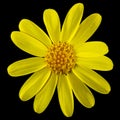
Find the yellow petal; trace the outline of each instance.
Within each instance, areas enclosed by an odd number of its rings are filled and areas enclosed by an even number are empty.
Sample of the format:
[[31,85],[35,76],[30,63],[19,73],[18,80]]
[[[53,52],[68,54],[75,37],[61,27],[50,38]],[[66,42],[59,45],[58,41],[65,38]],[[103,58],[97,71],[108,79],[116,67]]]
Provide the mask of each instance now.
[[34,104],[34,108],[35,112],[40,113],[41,113],[46,109],[50,102],[55,91],[56,86],[57,82],[57,74],[52,73],[49,79],[46,83],[45,85],[39,92],[35,97]]
[[17,61],[8,66],[7,70],[8,70],[9,75],[14,76],[14,77],[26,75],[37,71],[45,67],[46,65],[45,60],[44,62],[44,58],[36,57],[32,57],[30,58],[29,58]]
[[43,18],[46,28],[50,37],[53,42],[58,42],[60,39],[60,20],[58,15],[56,11],[52,9],[48,9],[44,11]]
[[51,41],[47,35],[41,28],[31,21],[27,19],[22,19],[19,24],[19,27],[20,31],[25,33],[40,41],[40,42],[49,47],[51,45]]
[[96,57],[104,55],[108,53],[108,47],[104,42],[98,41],[90,41],[92,42],[87,42],[82,44],[78,47],[74,47],[76,54],[77,57]]
[[66,79],[65,75],[60,75],[59,77],[57,89],[58,91],[58,96],[61,109],[65,116],[68,117],[72,116],[74,108],[74,106],[73,95],[72,90],[67,79]]
[[11,33],[11,38],[14,44],[22,50],[32,55],[44,57],[42,56],[45,56],[47,50],[47,46],[46,48],[45,45],[44,46],[41,42],[34,38],[30,36],[29,35],[22,32],[15,31]]
[[23,85],[20,90],[19,95],[19,96],[22,101],[26,101],[30,99],[36,95],[41,89],[45,84],[49,78],[49,77],[51,73],[51,71],[50,71],[46,68],[43,69],[34,73]]
[[83,65],[79,66],[77,64],[75,68],[73,68],[73,73],[82,81],[87,85],[96,91],[103,94],[108,94],[110,92],[111,88],[108,82],[101,76],[94,71],[82,66]]
[[97,29],[99,26],[101,22],[101,20],[102,18],[100,14],[96,13],[89,15],[79,26],[78,32],[77,33],[73,39],[72,39],[70,43],[77,47],[78,45],[79,47],[80,43],[86,42],[94,33]]
[[99,57],[92,57],[84,58],[82,57],[77,59],[76,63],[79,65],[85,66],[91,69],[105,71],[111,70],[113,67],[113,63],[111,59],[105,56],[101,56]]
[[73,6],[71,8],[68,12],[65,19],[63,24],[62,29],[61,41],[63,42],[67,42],[71,40],[77,31],[79,27],[80,22],[83,15],[83,13],[84,7],[82,3],[78,3]]
[[85,84],[79,79],[78,79],[72,72],[68,74],[67,77],[70,82],[74,93],[79,102],[84,106],[88,108],[90,108],[94,106],[95,102],[94,97],[91,92]]

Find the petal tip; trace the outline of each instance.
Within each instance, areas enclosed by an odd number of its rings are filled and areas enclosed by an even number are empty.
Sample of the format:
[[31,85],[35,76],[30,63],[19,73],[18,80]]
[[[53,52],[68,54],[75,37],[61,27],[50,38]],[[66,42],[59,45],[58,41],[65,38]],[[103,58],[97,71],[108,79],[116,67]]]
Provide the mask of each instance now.
[[111,61],[110,64],[111,67],[110,68],[111,71],[114,67],[114,64],[112,60],[110,60]]
[[103,94],[109,94],[111,91],[111,86],[109,84],[108,88],[107,88],[105,93]]
[[9,65],[7,68],[7,72],[10,76],[15,77],[16,77],[14,74],[14,72],[12,68],[12,65]]
[[98,23],[98,27],[99,26],[102,20],[102,15],[98,13],[94,13],[88,16],[89,17],[90,16],[94,21],[94,23],[95,21],[97,25]]
[[90,108],[94,107],[95,103],[95,100],[91,102],[89,106],[89,108]]
[[40,111],[39,113],[38,108],[35,104],[34,102],[33,107],[34,111],[39,114],[40,114]]
[[11,39],[12,39],[14,35],[14,31],[13,32],[12,31],[10,35]]
[[19,97],[21,101],[26,101],[29,100],[25,98],[27,97],[25,97],[23,91],[20,90],[19,93]]
[[55,12],[56,14],[56,11],[54,9],[50,8],[46,9],[45,9],[43,13],[43,17],[44,16],[50,12]]
[[97,20],[98,19],[100,22],[102,19],[102,15],[98,13],[94,13],[94,14]]
[[10,68],[10,66],[8,66],[7,68],[7,72],[10,76],[11,75]]
[[85,5],[82,3],[77,3],[75,4],[74,5],[74,6],[78,6],[83,7]]
[[18,24],[19,30],[23,24],[27,21],[29,20],[27,19],[22,19],[21,21],[20,19],[19,26]]
[[14,41],[14,40],[16,36],[18,32],[19,34],[19,31],[12,31],[10,35],[12,41]]
[[40,113],[44,112],[44,109],[40,108],[38,102],[37,104],[34,100],[33,107],[34,111],[38,114],[42,114]]

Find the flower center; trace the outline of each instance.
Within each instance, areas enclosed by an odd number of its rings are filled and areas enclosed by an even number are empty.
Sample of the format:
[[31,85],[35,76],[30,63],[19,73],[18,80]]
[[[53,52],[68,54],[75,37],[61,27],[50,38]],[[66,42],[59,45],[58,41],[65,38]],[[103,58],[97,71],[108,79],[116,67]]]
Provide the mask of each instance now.
[[66,74],[74,67],[75,63],[75,57],[73,49],[73,47],[65,42],[61,43],[61,42],[57,43],[56,43],[51,46],[48,50],[48,52],[46,56],[45,55],[45,60],[46,60],[48,65],[50,69],[56,73],[61,73],[59,74],[63,73],[61,74]]

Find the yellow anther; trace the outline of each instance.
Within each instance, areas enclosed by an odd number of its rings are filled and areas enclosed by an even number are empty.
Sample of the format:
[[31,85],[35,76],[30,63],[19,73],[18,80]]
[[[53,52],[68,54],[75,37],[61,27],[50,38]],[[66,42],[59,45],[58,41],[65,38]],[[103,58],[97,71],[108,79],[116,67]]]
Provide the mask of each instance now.
[[74,67],[75,63],[75,56],[74,51],[71,45],[68,44],[64,42],[62,43],[59,42],[59,43],[54,44],[49,48],[47,53],[45,59],[48,65],[48,68],[49,66],[51,70],[58,74],[66,74]]

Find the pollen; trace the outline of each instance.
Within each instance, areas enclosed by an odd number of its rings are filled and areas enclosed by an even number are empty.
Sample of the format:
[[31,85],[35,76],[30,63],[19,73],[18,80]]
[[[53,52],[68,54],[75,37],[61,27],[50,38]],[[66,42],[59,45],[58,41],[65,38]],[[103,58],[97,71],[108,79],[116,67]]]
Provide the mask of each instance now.
[[51,46],[48,50],[47,55],[46,53],[45,59],[47,63],[48,66],[51,70],[52,71],[58,74],[66,74],[71,71],[71,70],[75,65],[75,55],[72,45],[68,44],[65,42],[61,43],[61,42],[57,43],[56,43]]

